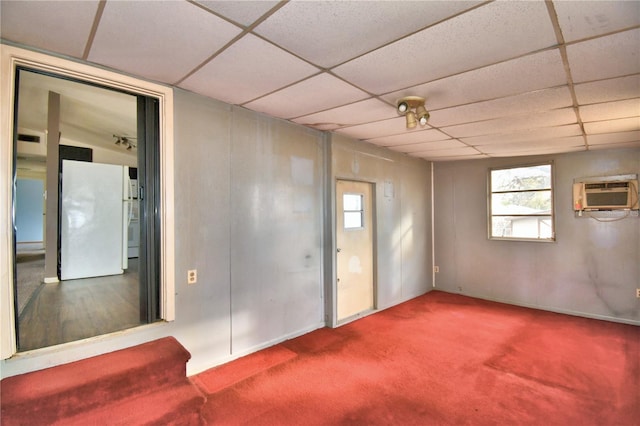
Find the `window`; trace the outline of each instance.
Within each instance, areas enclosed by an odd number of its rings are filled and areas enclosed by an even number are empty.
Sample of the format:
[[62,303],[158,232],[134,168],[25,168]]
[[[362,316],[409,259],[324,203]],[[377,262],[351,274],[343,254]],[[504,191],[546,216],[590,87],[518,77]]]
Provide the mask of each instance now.
[[555,238],[553,208],[552,163],[531,166],[491,169],[489,179],[489,209],[490,213],[489,224],[489,238],[494,239],[503,239],[545,241],[553,241]]
[[345,193],[343,196],[343,203],[344,225],[344,229],[360,229],[364,227],[363,218],[363,195],[359,194]]

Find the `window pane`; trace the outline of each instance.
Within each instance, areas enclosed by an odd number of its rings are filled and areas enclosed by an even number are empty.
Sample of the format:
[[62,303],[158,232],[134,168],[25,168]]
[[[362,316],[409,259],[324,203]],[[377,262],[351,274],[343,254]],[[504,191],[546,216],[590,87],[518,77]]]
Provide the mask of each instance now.
[[501,191],[520,190],[551,189],[551,164],[543,165],[528,167],[495,170],[491,171],[491,187],[492,192]]
[[551,214],[551,190],[547,191],[534,191],[520,192],[492,194],[492,215],[533,214]]
[[501,217],[492,217],[492,237],[544,239],[550,239],[553,237],[552,228],[552,221],[551,216],[505,216]]
[[343,211],[362,211],[362,194],[343,194]]
[[344,229],[363,228],[363,217],[362,212],[344,212]]

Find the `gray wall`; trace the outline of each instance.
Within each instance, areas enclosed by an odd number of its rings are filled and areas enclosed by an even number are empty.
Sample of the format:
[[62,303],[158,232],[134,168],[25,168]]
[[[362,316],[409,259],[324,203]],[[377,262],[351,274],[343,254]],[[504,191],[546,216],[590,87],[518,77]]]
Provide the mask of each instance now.
[[[47,348],[1,361],[2,376],[6,377],[116,350],[166,336],[175,336],[192,354],[187,373],[192,374],[331,323],[334,284],[332,247],[333,235],[333,190],[336,176],[376,183],[378,232],[378,307],[384,308],[431,290],[431,194],[430,163],[341,137],[326,134],[177,89],[174,96],[175,162],[175,321],[149,325],[60,347]],[[198,283],[187,285],[187,272],[197,268]],[[359,165],[358,171],[351,170],[354,159]]]
[[375,184],[376,206],[376,220],[377,308],[382,309],[413,298],[432,289],[431,212],[431,170],[429,162],[351,139],[337,134],[333,134],[331,149],[331,174],[332,178],[330,198],[327,203],[335,214],[335,179],[343,179],[365,181]]
[[[599,222],[588,217],[576,218],[572,209],[572,183],[575,178],[640,173],[640,149],[595,151],[531,158],[513,158],[445,163],[434,163],[434,177],[435,263],[441,270],[436,276],[436,289],[549,310],[639,324],[640,320],[640,299],[635,298],[636,288],[640,288],[640,219],[636,216],[613,222]],[[556,243],[496,241],[487,239],[487,174],[490,167],[529,164],[550,159],[555,162],[555,187]]]

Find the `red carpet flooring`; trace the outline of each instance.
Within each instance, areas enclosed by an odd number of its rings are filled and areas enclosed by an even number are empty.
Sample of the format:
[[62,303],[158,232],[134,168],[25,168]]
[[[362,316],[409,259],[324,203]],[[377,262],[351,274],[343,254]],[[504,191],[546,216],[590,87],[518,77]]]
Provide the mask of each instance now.
[[640,425],[640,327],[567,316],[495,303],[434,291],[424,296],[336,329],[321,329],[191,378],[208,395],[202,414],[206,422],[213,425],[503,425]]

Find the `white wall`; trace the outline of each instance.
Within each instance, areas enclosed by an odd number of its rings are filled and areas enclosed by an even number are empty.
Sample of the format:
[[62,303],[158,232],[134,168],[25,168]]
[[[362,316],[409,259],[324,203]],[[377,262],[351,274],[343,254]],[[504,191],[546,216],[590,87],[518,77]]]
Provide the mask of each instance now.
[[[585,177],[640,173],[640,149],[595,151],[532,158],[511,158],[443,163],[435,163],[434,171],[435,237],[436,264],[441,270],[436,276],[436,289],[488,299],[593,317],[640,324],[640,299],[635,298],[636,288],[640,286],[640,220],[637,216],[614,222],[600,222],[586,217],[576,218],[572,209],[572,184],[574,179]],[[555,162],[555,185],[556,243],[497,241],[487,239],[487,174],[490,167],[529,164],[550,159]]]

